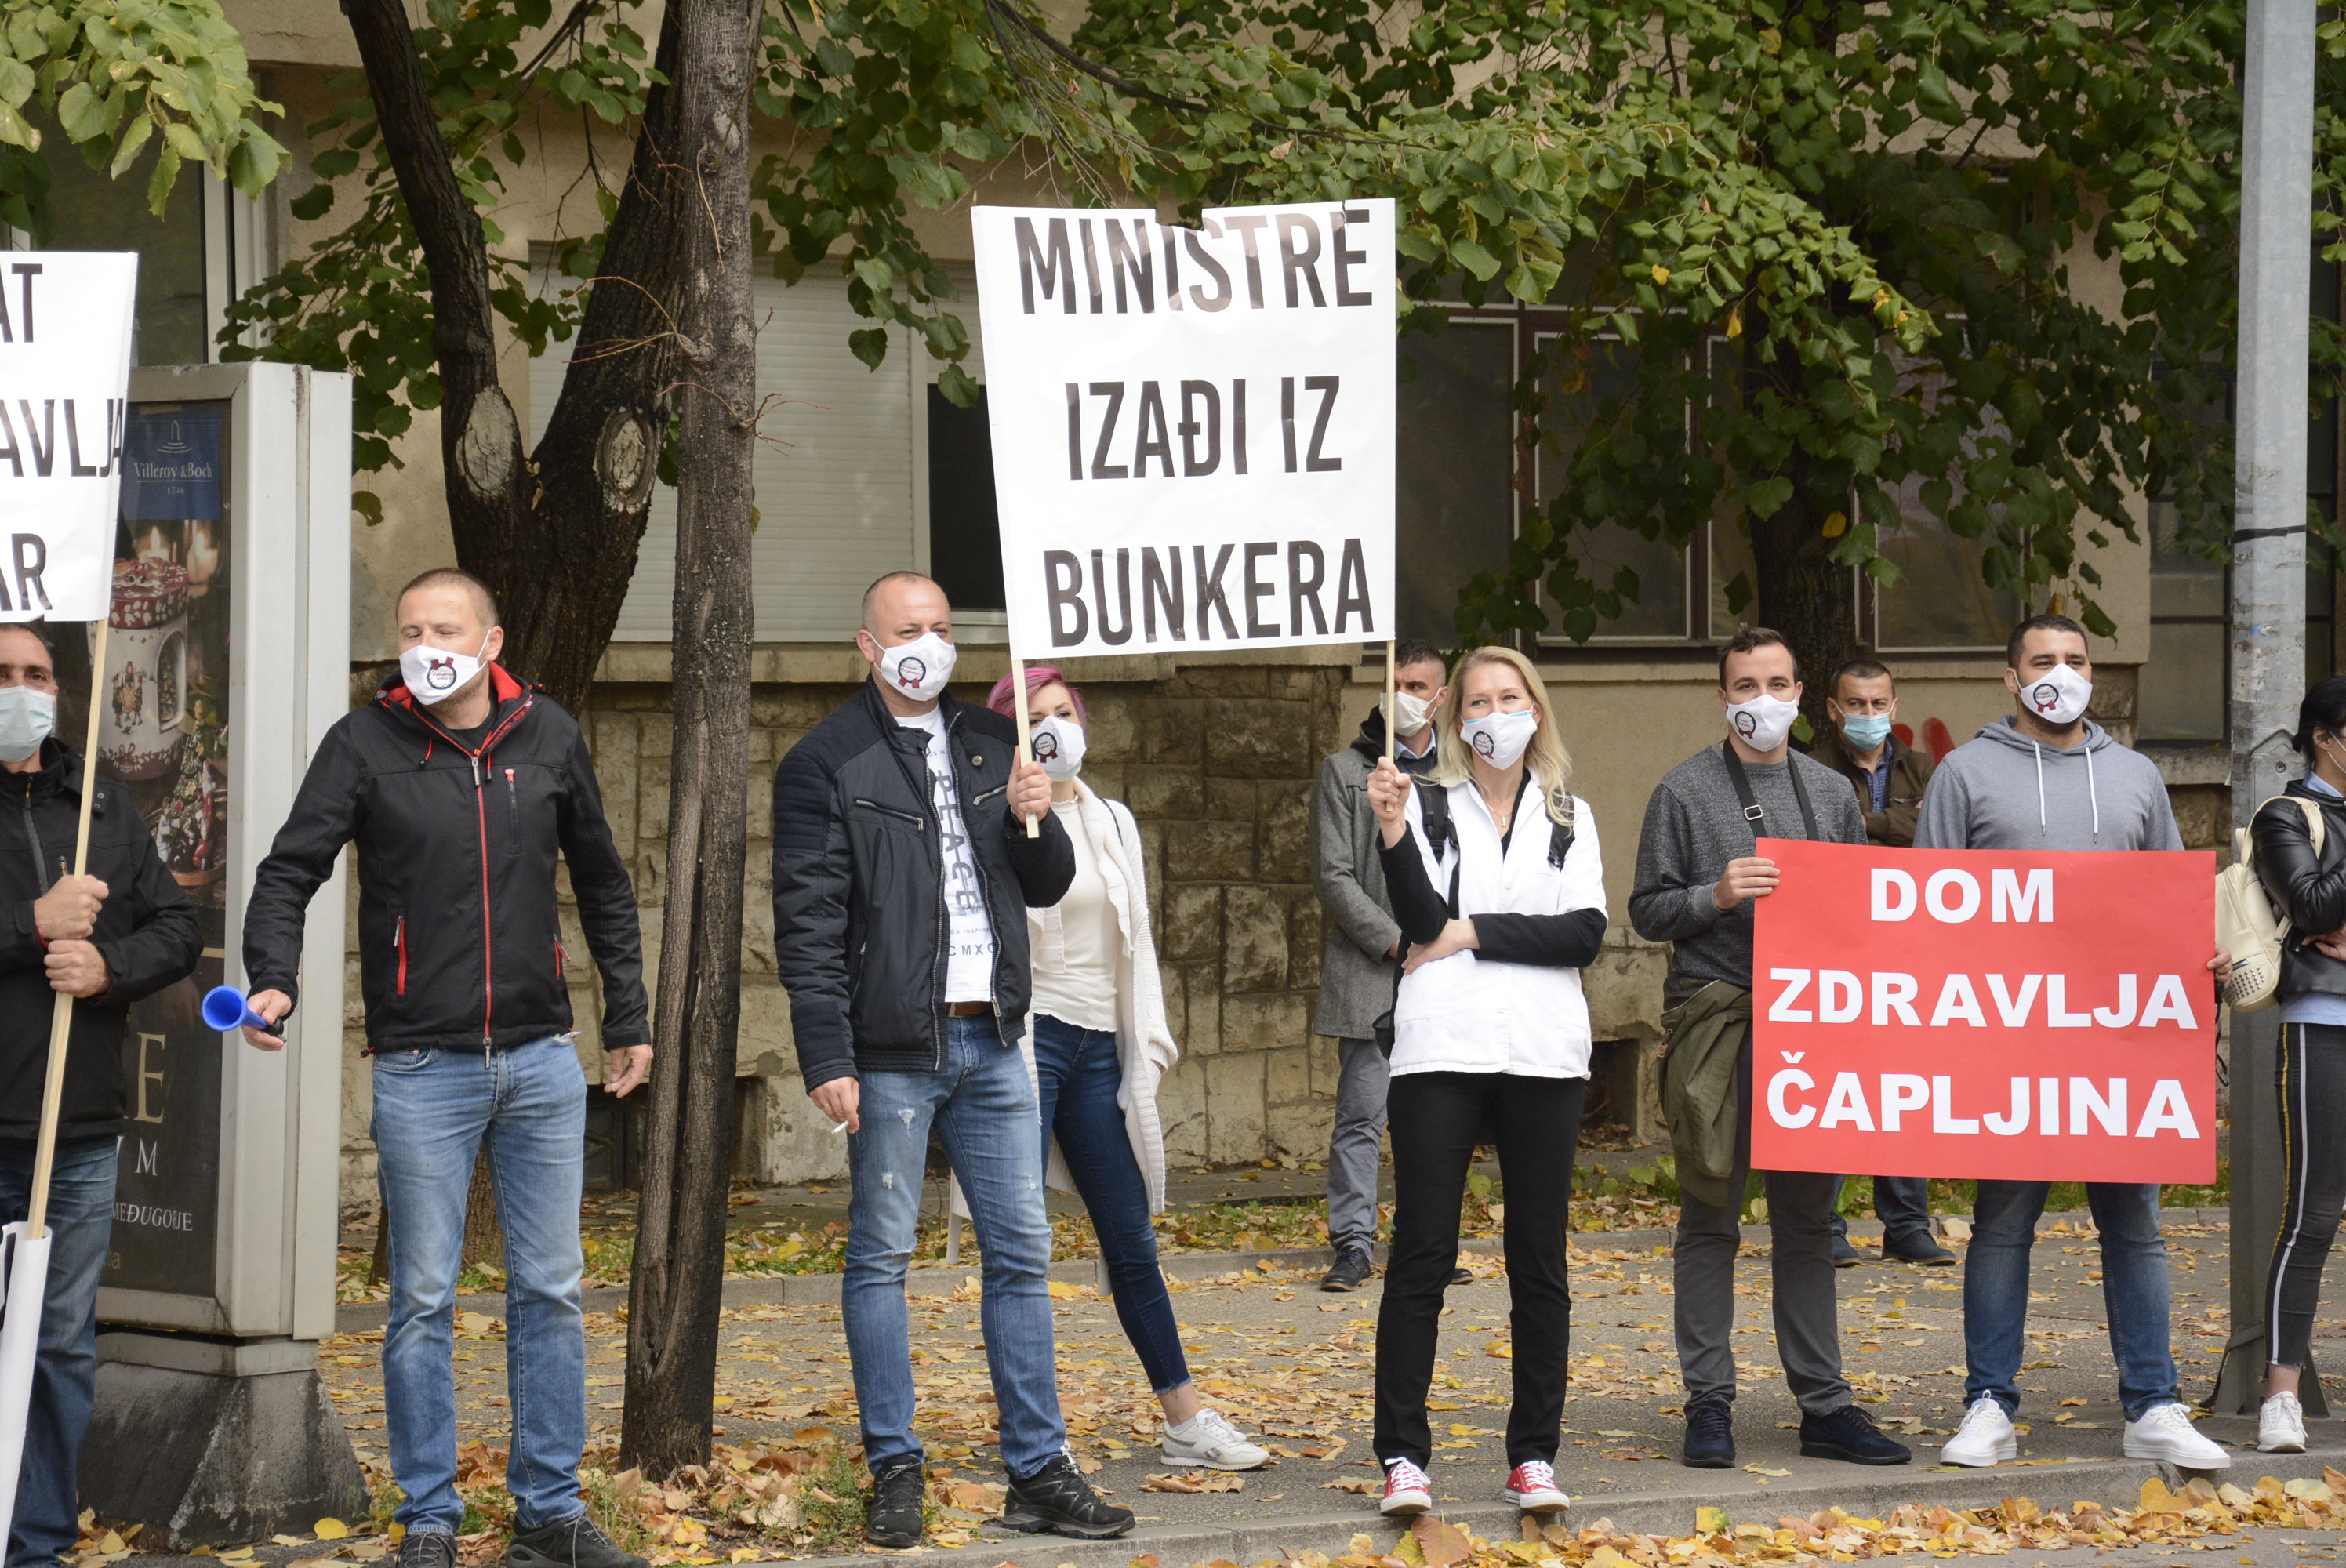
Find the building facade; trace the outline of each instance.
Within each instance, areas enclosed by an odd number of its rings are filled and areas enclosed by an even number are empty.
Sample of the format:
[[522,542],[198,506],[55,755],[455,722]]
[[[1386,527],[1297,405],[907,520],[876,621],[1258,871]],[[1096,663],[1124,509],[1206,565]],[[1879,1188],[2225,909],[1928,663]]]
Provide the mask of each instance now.
[[[1347,742],[1381,692],[1380,647],[1258,656],[1143,654],[1071,666],[1094,714],[1086,778],[1131,804],[1144,834],[1172,1023],[1185,1056],[1162,1092],[1169,1154],[1184,1164],[1323,1152],[1333,1090],[1333,1048],[1311,1030],[1323,928],[1310,885],[1306,812],[1318,760]],[[969,696],[1007,669],[984,412],[955,409],[935,389],[935,362],[899,331],[877,371],[853,358],[845,280],[818,269],[795,286],[759,281],[760,392],[778,395],[758,457],[750,881],[744,948],[738,1169],[760,1180],[802,1180],[839,1175],[844,1156],[801,1094],[774,960],[763,845],[772,764],[862,677],[850,644],[864,585],[892,568],[929,570],[954,594]],[[1645,588],[1633,610],[1586,646],[1543,642],[1536,651],[1602,842],[1615,931],[1590,981],[1606,1103],[1622,1122],[1653,1132],[1646,1062],[1658,1037],[1662,953],[1627,932],[1625,910],[1637,826],[1650,786],[1675,761],[1719,738],[1714,649],[1737,626],[1725,585],[1750,565],[1742,533],[1724,516],[1680,551],[1618,529],[1589,545],[1591,565],[1633,566]],[[338,97],[329,80],[359,66],[347,27],[332,0],[229,0],[269,96],[286,104],[292,169],[256,202],[198,173],[183,178],[165,219],[145,213],[142,184],[114,188],[68,157],[57,159],[64,248],[141,250],[140,361],[209,359],[230,300],[340,220],[297,221],[286,203],[312,182],[301,128]],[[1458,588],[1505,553],[1525,501],[1552,494],[1565,454],[1556,441],[1524,454],[1511,387],[1563,321],[1558,312],[1514,304],[1459,312],[1441,335],[1410,337],[1397,423],[1401,633],[1448,642]],[[2096,557],[2118,634],[2096,647],[2098,718],[2160,757],[2191,844],[2215,848],[2224,838],[2225,573],[2178,549],[2170,513],[2148,497],[2137,509],[2142,543],[2119,539]],[[1894,588],[1851,576],[1850,611],[1861,641],[1899,673],[1902,723],[1925,743],[1959,742],[2004,711],[2003,637],[2024,606],[1982,585],[1977,545],[1955,537],[1908,497],[1909,526],[1884,545],[1903,570]],[[585,720],[619,840],[634,864],[655,970],[665,867],[674,493],[662,489]],[[393,595],[416,571],[452,561],[434,414],[423,412],[398,448],[405,466],[361,479],[382,499],[381,523],[352,517],[353,700],[371,689],[393,656]],[[566,288],[547,260],[557,239],[597,224],[580,125],[548,112],[495,219],[543,291]],[[536,359],[509,342],[505,389],[533,433],[548,419],[566,364],[563,344]],[[347,1075],[344,1146],[347,1196],[372,1194],[366,1072]],[[961,267],[964,322],[978,337],[964,211],[918,215],[933,251]],[[2326,565],[2309,583],[2309,674],[2335,667],[2337,586]],[[627,1182],[633,1124],[601,1103],[594,1134],[597,1178]],[[2340,457],[2336,410],[2317,416],[2311,485],[2317,504],[2334,509]],[[2081,293],[2112,310],[2119,294],[2112,270],[2084,255],[2071,268]],[[1587,398],[1631,375],[1627,344],[1599,344]],[[1047,203],[1048,189],[1006,174],[980,188],[980,200]],[[580,1019],[597,1017],[591,965],[574,971]],[[579,1042],[591,1075],[602,1065],[591,1026]],[[2336,271],[2318,272],[2334,312]]]

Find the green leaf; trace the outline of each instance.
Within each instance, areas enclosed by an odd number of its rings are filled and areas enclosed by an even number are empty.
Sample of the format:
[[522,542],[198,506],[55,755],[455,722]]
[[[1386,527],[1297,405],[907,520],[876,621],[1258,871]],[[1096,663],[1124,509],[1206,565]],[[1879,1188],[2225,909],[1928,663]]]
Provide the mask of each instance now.
[[75,142],[87,142],[103,135],[106,130],[106,106],[87,83],[76,82],[57,97],[56,110],[58,124]]

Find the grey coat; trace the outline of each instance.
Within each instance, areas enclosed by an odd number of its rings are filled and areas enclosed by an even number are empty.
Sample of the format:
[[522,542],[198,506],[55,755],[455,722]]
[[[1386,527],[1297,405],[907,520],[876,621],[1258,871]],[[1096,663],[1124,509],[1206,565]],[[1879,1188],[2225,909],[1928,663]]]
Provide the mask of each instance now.
[[[1352,746],[1325,759],[1320,770],[1311,811],[1311,845],[1315,891],[1328,916],[1323,972],[1313,1032],[1344,1040],[1372,1039],[1375,1021],[1392,1009],[1397,962],[1386,956],[1402,936],[1392,914],[1378,853],[1379,833],[1374,812],[1366,799],[1365,783],[1384,747],[1382,712],[1372,711]],[[1431,751],[1423,759],[1399,759],[1405,770],[1414,773],[1429,769],[1435,759]]]

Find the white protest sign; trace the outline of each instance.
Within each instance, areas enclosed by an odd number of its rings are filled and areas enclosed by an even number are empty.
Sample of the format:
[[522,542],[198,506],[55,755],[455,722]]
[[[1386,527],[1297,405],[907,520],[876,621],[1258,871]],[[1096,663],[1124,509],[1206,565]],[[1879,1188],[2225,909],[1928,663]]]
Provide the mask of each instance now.
[[127,415],[138,261],[136,253],[48,252],[0,254],[0,622],[45,617],[67,621],[103,621],[110,603],[123,435]]
[[1199,230],[1169,227],[1145,210],[975,208],[972,218],[1011,647],[1025,657],[1383,641],[1393,636],[1395,378],[1394,215],[1389,199],[1206,210]]

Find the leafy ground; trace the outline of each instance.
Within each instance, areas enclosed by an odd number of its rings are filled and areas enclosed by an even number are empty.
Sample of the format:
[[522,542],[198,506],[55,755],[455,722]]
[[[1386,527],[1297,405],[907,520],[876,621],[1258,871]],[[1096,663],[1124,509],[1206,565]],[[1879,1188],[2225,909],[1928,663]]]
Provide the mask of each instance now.
[[[1155,1220],[1160,1251],[1168,1254],[1311,1248],[1328,1244],[1324,1204],[1316,1191],[1178,1206]],[[836,1272],[842,1267],[847,1228],[844,1219],[799,1217],[776,1224],[761,1218],[760,1189],[746,1184],[735,1194],[736,1219],[728,1230],[727,1277],[740,1278]],[[1678,1187],[1669,1155],[1650,1149],[1646,1164],[1595,1163],[1576,1166],[1573,1228],[1582,1235],[1672,1228],[1678,1220]],[[625,1286],[632,1261],[633,1194],[602,1195],[589,1203],[583,1243],[589,1285]],[[1471,1176],[1461,1234],[1485,1238],[1501,1234],[1504,1213],[1504,1182],[1480,1171]],[[372,1278],[372,1247],[362,1239],[342,1247],[339,1298],[347,1303],[382,1300],[387,1289]],[[1054,1212],[1055,1259],[1081,1259],[1098,1256],[1096,1237],[1086,1216]],[[2218,1208],[2229,1203],[2229,1160],[2219,1156],[2218,1181],[2208,1186],[2168,1186],[2164,1198],[2170,1207]],[[1930,1187],[1932,1213],[1950,1217],[1972,1212],[1974,1181],[1933,1181]],[[942,1217],[923,1217],[914,1252],[915,1263],[936,1263],[946,1256],[946,1231]],[[1321,1170],[1316,1163],[1269,1161],[1225,1172],[1233,1186],[1284,1170],[1311,1176]],[[1851,1218],[1872,1215],[1872,1177],[1852,1176],[1844,1186],[1841,1207]],[[493,1263],[467,1268],[459,1289],[492,1293],[503,1289],[503,1271]],[[2083,1184],[2055,1184],[2047,1210],[2066,1213],[2086,1207]],[[1766,1204],[1755,1176],[1748,1188],[1744,1218],[1751,1223],[1766,1219]],[[804,1189],[843,1214],[845,1183]],[[975,1257],[974,1247],[964,1227],[964,1257]]]

